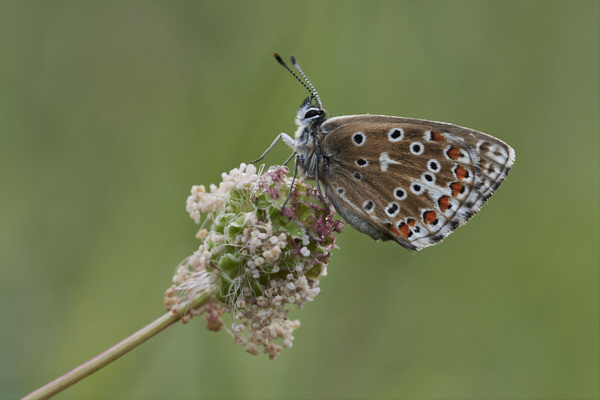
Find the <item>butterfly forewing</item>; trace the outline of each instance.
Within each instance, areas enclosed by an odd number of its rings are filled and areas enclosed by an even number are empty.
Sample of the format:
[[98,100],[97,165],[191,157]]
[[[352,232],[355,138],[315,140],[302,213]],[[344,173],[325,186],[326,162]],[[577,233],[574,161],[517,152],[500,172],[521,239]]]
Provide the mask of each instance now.
[[371,115],[355,115],[330,118],[321,125],[322,141],[322,165],[319,169],[319,179],[323,181],[328,195],[337,210],[350,225],[376,239],[395,240],[408,249],[417,250],[439,242],[471,218],[504,180],[514,161],[514,150],[504,142],[480,132],[450,124],[416,119]]

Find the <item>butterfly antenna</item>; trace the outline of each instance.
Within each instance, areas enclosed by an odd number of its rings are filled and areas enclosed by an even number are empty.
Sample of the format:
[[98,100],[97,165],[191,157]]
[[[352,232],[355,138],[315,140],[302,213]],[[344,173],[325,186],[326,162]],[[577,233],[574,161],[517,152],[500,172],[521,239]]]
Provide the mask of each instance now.
[[[319,97],[311,83],[307,79],[308,85],[289,67],[277,53],[274,54],[275,59],[289,72],[308,90],[312,97],[316,98],[320,109],[322,109],[322,105]],[[302,76],[306,79],[304,73],[300,70],[295,61],[295,59],[292,55],[291,58],[295,68],[300,72]]]
[[319,96],[316,90],[301,68],[297,62],[295,57],[294,55],[290,55],[290,57],[292,64],[304,79],[310,88],[310,90],[311,94],[315,97],[318,105],[320,109],[323,109],[321,101]]

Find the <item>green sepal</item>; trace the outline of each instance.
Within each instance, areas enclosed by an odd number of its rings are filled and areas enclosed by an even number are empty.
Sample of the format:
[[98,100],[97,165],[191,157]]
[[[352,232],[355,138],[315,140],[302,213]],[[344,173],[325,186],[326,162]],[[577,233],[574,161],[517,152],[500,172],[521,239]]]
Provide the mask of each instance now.
[[[229,253],[225,253],[219,257],[218,263],[219,269],[223,272],[228,273],[228,275],[233,275],[237,274],[240,262],[239,258],[233,254]],[[229,272],[233,272],[233,274],[229,274]]]

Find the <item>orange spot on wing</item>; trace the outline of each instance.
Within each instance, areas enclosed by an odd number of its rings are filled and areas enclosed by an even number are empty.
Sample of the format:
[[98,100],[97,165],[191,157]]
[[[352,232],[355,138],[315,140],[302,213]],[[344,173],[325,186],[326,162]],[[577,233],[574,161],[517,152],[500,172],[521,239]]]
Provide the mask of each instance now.
[[468,177],[469,175],[469,174],[468,170],[467,170],[461,166],[459,166],[455,169],[455,173],[458,179],[461,180],[462,180]]
[[432,224],[437,219],[437,215],[435,211],[427,211],[423,214],[424,222],[427,224]]
[[442,212],[446,212],[446,211],[450,205],[450,200],[448,196],[443,196],[439,198],[438,202],[440,209]]
[[407,223],[410,227],[414,227],[416,223],[416,220],[411,218],[410,217],[407,221]]
[[441,133],[437,132],[431,132],[431,138],[433,141],[440,142],[444,142],[445,140],[444,136]]
[[452,191],[453,196],[456,197],[460,194],[461,194],[464,189],[463,185],[461,183],[457,182],[454,182],[450,184],[450,187]]
[[406,239],[408,238],[409,234],[409,227],[407,224],[403,223],[401,223],[399,229],[400,232],[402,236]]
[[400,231],[397,227],[393,225],[389,228],[391,232],[398,236],[404,236],[406,239],[407,235],[403,235],[402,230],[402,226],[400,227]]
[[457,160],[460,157],[461,153],[459,149],[455,147],[451,146],[446,152],[447,156],[453,160]]

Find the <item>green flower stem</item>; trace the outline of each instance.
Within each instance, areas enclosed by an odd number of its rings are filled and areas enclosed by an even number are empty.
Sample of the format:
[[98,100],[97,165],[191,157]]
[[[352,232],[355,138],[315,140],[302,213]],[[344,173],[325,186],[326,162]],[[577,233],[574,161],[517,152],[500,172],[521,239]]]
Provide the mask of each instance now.
[[[175,315],[167,313],[115,345],[86,362],[36,390],[23,398],[23,400],[43,399],[47,399],[69,387],[120,357],[158,333],[177,322],[181,319],[183,313]],[[188,304],[182,304],[182,309],[194,309],[202,305],[210,299],[211,293],[207,290],[199,294]]]

